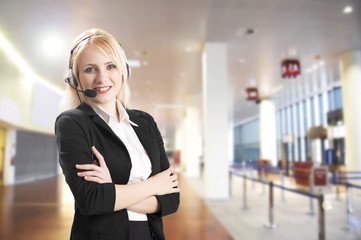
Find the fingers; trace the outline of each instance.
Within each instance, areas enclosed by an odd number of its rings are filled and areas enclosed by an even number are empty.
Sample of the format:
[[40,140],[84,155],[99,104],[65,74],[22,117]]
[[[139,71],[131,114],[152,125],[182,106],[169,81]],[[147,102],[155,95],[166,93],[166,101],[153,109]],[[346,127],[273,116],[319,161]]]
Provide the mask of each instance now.
[[171,165],[168,169],[170,171],[170,175],[172,175],[174,173],[174,169]]
[[93,164],[76,164],[76,168],[80,170],[95,170],[99,168],[97,165]]
[[91,149],[97,158],[99,162],[99,164],[101,167],[106,166],[106,164],[103,157],[95,147],[95,145],[94,147],[93,145]]

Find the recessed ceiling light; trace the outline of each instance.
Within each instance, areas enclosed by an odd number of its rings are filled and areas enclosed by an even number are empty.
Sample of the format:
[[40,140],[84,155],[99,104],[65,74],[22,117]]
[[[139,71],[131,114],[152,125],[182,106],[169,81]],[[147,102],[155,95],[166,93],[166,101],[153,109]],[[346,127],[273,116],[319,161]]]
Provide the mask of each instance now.
[[352,6],[347,6],[343,9],[343,13],[345,14],[349,14],[354,11],[353,10]]
[[240,59],[239,60],[240,63],[245,63],[245,59],[242,58]]
[[137,68],[141,66],[140,61],[138,60],[129,60],[128,58],[127,62],[130,67],[136,67]]
[[43,37],[40,45],[42,50],[43,55],[50,59],[54,59],[60,57],[63,53],[65,48],[63,39],[62,38],[59,33],[53,32],[47,32]]
[[251,35],[255,33],[255,30],[250,28],[246,30],[245,34],[247,35]]
[[248,29],[242,28],[238,30],[236,34],[238,36],[247,35],[251,35],[255,33],[255,30],[251,28],[246,28]]
[[143,61],[142,63],[144,66],[148,66],[148,61]]

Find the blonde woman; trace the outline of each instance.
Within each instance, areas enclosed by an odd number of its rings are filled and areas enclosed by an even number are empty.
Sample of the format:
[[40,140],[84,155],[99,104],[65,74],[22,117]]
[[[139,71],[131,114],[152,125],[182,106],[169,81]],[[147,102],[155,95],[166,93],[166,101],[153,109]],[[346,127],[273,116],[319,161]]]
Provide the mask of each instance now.
[[66,81],[69,85],[64,100],[64,106],[68,109],[59,115],[55,124],[55,130],[59,152],[59,161],[68,184],[75,198],[75,212],[70,239],[138,240],[165,239],[163,231],[162,217],[176,212],[179,205],[179,190],[177,176],[167,159],[161,135],[153,118],[143,111],[127,109],[127,103],[129,96],[129,90],[127,82],[129,73],[125,54],[121,46],[112,35],[99,28],[86,31],[76,38],[70,55],[69,66],[69,75]]

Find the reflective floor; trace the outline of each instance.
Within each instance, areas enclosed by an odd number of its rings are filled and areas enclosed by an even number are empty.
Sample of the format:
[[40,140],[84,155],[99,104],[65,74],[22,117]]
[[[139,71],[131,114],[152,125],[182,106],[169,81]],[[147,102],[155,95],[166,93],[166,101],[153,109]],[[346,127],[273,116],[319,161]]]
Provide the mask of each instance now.
[[[262,183],[247,181],[247,195],[246,202],[247,210],[244,209],[243,194],[243,189],[244,183],[242,178],[238,176],[232,176],[231,181],[231,187],[232,195],[230,199],[222,201],[213,201],[207,200],[206,204],[212,212],[236,240],[306,240],[318,240],[318,207],[316,199],[313,202],[313,209],[314,215],[310,214],[311,210],[309,198],[303,195],[285,191],[283,197],[281,192],[278,188],[274,188],[274,200],[273,223],[278,227],[274,229],[266,228],[265,225],[269,225],[269,196],[268,185],[264,189]],[[361,240],[361,192],[353,189],[353,211],[350,223],[350,229],[345,229],[348,225],[347,209],[347,201],[345,189],[341,188],[338,200],[334,186],[330,192],[325,195],[324,207],[325,209],[325,227],[327,240]],[[203,190],[203,182],[201,178],[187,179],[187,182],[193,187],[200,196],[202,196]],[[292,189],[298,188],[292,179],[286,179],[285,186]],[[269,176],[276,184],[280,184],[280,178],[276,176]],[[247,172],[248,176],[253,178],[257,177],[257,173]],[[354,183],[361,186],[360,181]]]
[[[70,191],[64,181],[62,176],[50,179],[40,180],[35,182],[6,187],[0,185],[0,239],[9,240],[60,240],[69,239],[70,230],[73,216],[73,199]],[[177,213],[164,218],[164,226],[167,239],[175,240],[194,239],[226,239],[224,240],[233,239],[223,226],[212,213],[204,202],[189,185],[186,179],[180,177],[181,195],[181,204]]]

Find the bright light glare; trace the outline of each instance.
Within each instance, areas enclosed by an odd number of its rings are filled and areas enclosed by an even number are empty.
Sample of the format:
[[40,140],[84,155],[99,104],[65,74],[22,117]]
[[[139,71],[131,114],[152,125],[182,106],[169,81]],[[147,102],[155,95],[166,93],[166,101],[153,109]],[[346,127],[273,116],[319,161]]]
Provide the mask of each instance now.
[[61,36],[60,38],[59,35],[54,33],[49,33],[49,34],[42,38],[42,40],[41,49],[44,55],[50,59],[54,59],[63,56],[65,51],[64,40]]
[[19,67],[18,68],[29,80],[36,81],[43,84],[60,93],[63,94],[63,91],[62,91],[50,84],[45,80],[37,76],[31,68],[26,62],[17,52],[15,49],[5,37],[0,33],[0,49],[2,49],[3,50],[5,55],[9,58],[9,60],[13,62],[15,66]]
[[128,59],[127,62],[130,67],[134,67],[137,68],[141,67],[140,61],[135,59],[132,60]]
[[353,12],[353,8],[351,6],[346,6],[343,10],[343,12],[344,14],[348,14],[352,12]]

